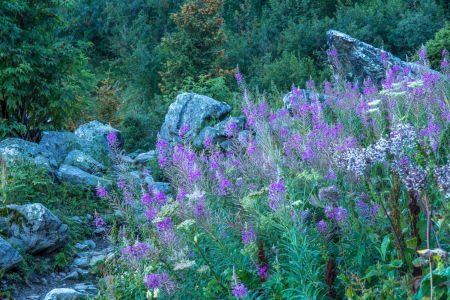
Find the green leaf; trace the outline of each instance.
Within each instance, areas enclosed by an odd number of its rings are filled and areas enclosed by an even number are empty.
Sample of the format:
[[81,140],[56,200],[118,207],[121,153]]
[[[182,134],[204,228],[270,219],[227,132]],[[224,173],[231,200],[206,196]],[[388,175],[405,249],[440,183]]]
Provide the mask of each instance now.
[[415,250],[417,246],[417,238],[415,237],[407,240],[406,239],[406,244],[407,248]]
[[390,240],[388,236],[385,236],[382,242],[381,249],[381,256],[383,261],[387,260],[386,259],[387,250],[390,242]]

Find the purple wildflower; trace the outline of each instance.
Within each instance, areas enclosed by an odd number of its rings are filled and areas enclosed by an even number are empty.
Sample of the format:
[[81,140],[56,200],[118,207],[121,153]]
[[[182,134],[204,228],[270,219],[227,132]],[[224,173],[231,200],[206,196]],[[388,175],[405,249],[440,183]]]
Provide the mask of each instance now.
[[238,299],[243,298],[246,294],[248,290],[247,289],[242,283],[238,283],[233,289],[233,294],[237,300]]
[[126,180],[122,178],[121,178],[117,180],[117,185],[119,189],[124,190],[126,187]]
[[153,198],[157,203],[161,205],[165,204],[166,200],[167,200],[167,196],[166,195],[163,191],[155,190],[154,193]]
[[133,196],[131,192],[125,190],[123,193],[124,200],[126,204],[132,204],[133,202]]
[[151,248],[148,244],[141,242],[136,242],[133,246],[129,245],[125,246],[122,250],[122,256],[124,256],[130,258],[141,258],[145,256],[149,253]]
[[197,202],[194,208],[194,213],[197,218],[202,218],[204,214],[205,207],[204,202],[202,196]]
[[328,52],[329,56],[333,59],[336,59],[337,57],[337,49],[333,46]]
[[242,230],[242,242],[246,245],[250,244],[256,241],[256,236],[252,228],[245,226],[247,227]]
[[286,188],[283,179],[281,179],[276,182],[271,184],[269,187],[269,207],[274,211],[278,210],[281,204],[284,200],[286,193]]
[[263,264],[258,270],[258,275],[260,279],[261,282],[267,281],[269,278],[269,270],[267,265],[265,264]]
[[164,272],[165,273],[154,273],[148,274],[144,276],[144,283],[148,289],[152,289],[161,288],[169,282],[169,276],[168,274]]
[[388,56],[387,52],[382,50],[380,54],[380,59],[383,65],[385,65],[387,62]]
[[158,213],[158,212],[157,208],[153,207],[149,207],[145,212],[146,219],[150,221],[151,220],[155,219],[157,217]]
[[213,144],[213,140],[212,137],[209,136],[205,138],[203,142],[203,146],[205,149],[209,149],[212,145]]
[[100,198],[106,198],[109,194],[105,187],[99,186],[96,189],[96,195]]
[[345,208],[341,207],[337,207],[333,208],[334,207],[327,206],[325,209],[325,213],[327,217],[337,222],[342,222],[346,220],[347,216],[347,211]]
[[153,200],[149,193],[144,193],[142,197],[141,196],[141,201],[143,205],[148,205],[153,202],[154,198]]
[[226,136],[229,138],[235,135],[238,131],[238,124],[235,122],[228,122],[226,125],[225,132],[226,130]]
[[240,72],[238,68],[237,69],[235,74],[235,78],[238,85],[242,85],[241,84],[243,81],[243,76]]
[[427,57],[427,52],[425,47],[423,45],[419,51],[419,56],[420,60],[425,61]]
[[108,133],[106,137],[108,142],[109,147],[111,147],[111,148],[115,146],[116,144],[117,146],[118,141],[118,137],[116,132],[115,131],[111,131],[113,132]]
[[327,224],[324,220],[320,220],[316,225],[317,230],[322,234],[326,234],[327,230]]
[[157,227],[159,232],[163,232],[169,230],[171,230],[173,226],[170,217],[168,217],[162,221],[158,222]]
[[337,179],[337,178],[336,174],[334,170],[330,169],[327,174],[326,174],[324,178],[329,181],[336,181]]
[[95,216],[94,223],[97,229],[104,227],[106,224],[102,217],[98,214],[96,212]]
[[184,124],[180,127],[179,132],[179,136],[180,138],[184,138],[189,131],[190,129],[189,124]]

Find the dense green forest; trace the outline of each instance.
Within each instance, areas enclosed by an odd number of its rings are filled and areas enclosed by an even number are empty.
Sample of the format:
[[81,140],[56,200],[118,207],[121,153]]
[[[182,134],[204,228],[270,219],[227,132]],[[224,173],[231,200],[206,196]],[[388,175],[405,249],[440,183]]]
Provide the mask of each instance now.
[[[449,25],[444,25],[449,15],[449,2],[442,0],[365,0],[361,1],[345,0],[274,0],[256,1],[213,0],[201,1],[143,0],[123,1],[119,0],[23,1],[2,1],[0,31],[1,40],[0,73],[2,111],[1,136],[21,136],[35,141],[43,128],[70,128],[85,120],[98,119],[120,127],[127,135],[126,149],[147,148],[153,144],[167,106],[179,91],[196,91],[227,102],[236,102],[236,89],[231,75],[238,65],[252,89],[269,93],[284,93],[293,84],[301,87],[311,77],[320,82],[330,74],[326,61],[325,31],[334,28],[390,51],[404,59],[413,56],[419,47],[435,37],[439,30],[430,58],[436,65],[440,57],[440,51],[449,44]],[[26,110],[32,117],[24,118]]]

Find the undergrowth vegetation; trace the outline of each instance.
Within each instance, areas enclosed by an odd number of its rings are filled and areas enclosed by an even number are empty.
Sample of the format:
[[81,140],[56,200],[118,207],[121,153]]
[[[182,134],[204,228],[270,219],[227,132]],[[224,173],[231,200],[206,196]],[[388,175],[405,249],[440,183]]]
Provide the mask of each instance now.
[[[168,195],[148,185],[139,186],[131,178],[120,178],[113,188],[98,187],[97,195],[124,213],[124,222],[111,224],[111,235],[117,249],[117,257],[103,268],[105,279],[102,292],[104,299],[341,299],[448,299],[448,285],[450,270],[448,263],[450,172],[450,110],[448,81],[432,70],[413,77],[410,69],[386,65],[386,78],[379,88],[368,78],[360,88],[347,82],[325,82],[323,102],[316,96],[309,102],[297,87],[293,86],[285,107],[276,110],[268,105],[269,99],[253,99],[240,72],[236,77],[242,96],[242,111],[246,118],[246,130],[240,132],[231,123],[226,128],[231,145],[225,152],[206,138],[203,151],[196,151],[189,143],[173,144],[161,139],[157,141],[158,163],[173,187],[173,195]],[[444,51],[441,67],[444,74],[448,74],[448,54]],[[421,64],[429,64],[423,48],[419,54]],[[121,149],[112,144],[113,156],[119,159]],[[306,84],[312,92],[316,91],[315,83],[311,80]],[[182,140],[186,133],[179,132]]]
[[[97,198],[92,189],[81,186],[76,186],[62,183],[58,184],[46,168],[37,168],[35,164],[25,161],[18,161],[14,164],[2,162],[0,166],[0,205],[14,204],[19,205],[31,203],[40,203],[49,209],[65,224],[69,225],[69,239],[67,244],[55,253],[49,256],[34,256],[25,253],[21,253],[24,258],[16,273],[10,272],[4,274],[0,273],[0,278],[4,278],[19,282],[23,281],[27,282],[32,276],[49,274],[56,271],[64,270],[72,261],[76,253],[74,246],[77,242],[84,240],[92,236],[93,232],[92,226],[84,226],[82,222],[93,223],[86,215],[91,215],[96,211],[103,213],[109,212],[110,208],[107,202]],[[14,286],[11,286],[11,291],[2,291],[5,298],[8,292],[13,292]],[[78,220],[72,217],[80,218]]]

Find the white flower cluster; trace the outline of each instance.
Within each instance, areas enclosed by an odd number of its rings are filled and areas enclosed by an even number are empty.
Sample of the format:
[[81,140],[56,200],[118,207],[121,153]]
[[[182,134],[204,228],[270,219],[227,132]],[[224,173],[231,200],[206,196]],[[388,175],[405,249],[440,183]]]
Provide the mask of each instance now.
[[345,170],[349,172],[353,173],[358,176],[362,176],[367,166],[367,162],[364,149],[352,148],[336,155],[335,155],[334,159],[337,167]]
[[410,164],[401,166],[398,170],[400,177],[403,183],[404,183],[408,190],[420,191],[425,189],[427,185],[427,172],[422,167],[418,166],[414,167]]
[[365,150],[365,156],[368,163],[371,164],[378,162],[384,162],[388,153],[390,149],[390,146],[389,141],[383,138],[380,138],[376,143],[368,146]]
[[450,163],[447,163],[446,165],[436,168],[434,174],[439,187],[443,193],[445,198],[450,199]]
[[345,150],[346,151],[336,153],[334,160],[338,168],[341,168],[358,176],[362,176],[367,167],[375,163],[384,162],[386,161],[389,154],[399,158],[406,150],[415,148],[417,143],[417,135],[413,126],[406,124],[397,124],[388,139],[381,138],[375,143],[365,148],[353,148]]
[[413,126],[409,124],[402,124],[400,123],[395,126],[393,131],[390,133],[389,142],[389,147],[390,153],[397,156],[402,153],[404,149],[412,149],[416,146],[418,138],[415,130]]

